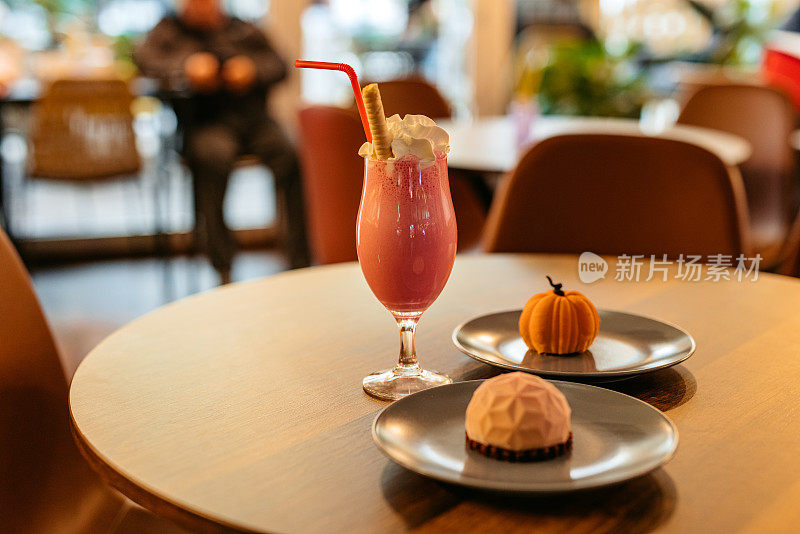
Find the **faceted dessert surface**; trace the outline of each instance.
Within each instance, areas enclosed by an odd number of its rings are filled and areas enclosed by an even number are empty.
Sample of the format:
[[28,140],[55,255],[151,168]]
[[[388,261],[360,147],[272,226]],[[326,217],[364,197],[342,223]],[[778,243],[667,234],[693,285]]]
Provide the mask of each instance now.
[[514,372],[495,377],[486,381],[476,389],[467,408],[465,425],[467,436],[474,441],[513,451],[550,447],[567,442],[569,438],[571,429],[570,420],[571,410],[564,396],[555,386],[540,378],[530,374],[519,372]]

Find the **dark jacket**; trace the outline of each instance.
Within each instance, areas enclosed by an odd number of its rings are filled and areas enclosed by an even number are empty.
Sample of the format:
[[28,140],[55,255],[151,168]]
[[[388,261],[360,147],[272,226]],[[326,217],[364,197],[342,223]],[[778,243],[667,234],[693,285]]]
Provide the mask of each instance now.
[[[223,121],[235,126],[263,119],[266,114],[266,98],[269,88],[286,77],[287,69],[285,62],[275,51],[261,30],[254,25],[236,18],[230,18],[224,26],[216,30],[202,31],[184,25],[178,17],[168,16],[159,22],[148,34],[145,39],[134,51],[134,60],[142,72],[147,76],[159,79],[164,89],[175,94],[183,93],[184,98],[182,114],[178,109],[184,128],[190,128],[191,124]],[[255,64],[257,75],[255,86],[245,95],[228,93],[224,88],[209,94],[190,94],[189,99],[185,98],[190,89],[184,75],[183,64],[190,55],[197,52],[207,52],[215,55],[222,65],[230,57],[241,55],[249,57]]]

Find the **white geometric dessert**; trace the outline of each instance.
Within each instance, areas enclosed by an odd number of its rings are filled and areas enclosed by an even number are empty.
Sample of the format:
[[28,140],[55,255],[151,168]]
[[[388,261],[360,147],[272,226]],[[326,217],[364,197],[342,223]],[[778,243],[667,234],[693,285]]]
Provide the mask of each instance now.
[[549,382],[530,374],[519,372],[513,372],[489,379],[476,389],[466,411],[465,429],[468,443],[471,448],[489,456],[508,460],[525,461],[546,459],[565,453],[571,446],[571,410],[563,394]]

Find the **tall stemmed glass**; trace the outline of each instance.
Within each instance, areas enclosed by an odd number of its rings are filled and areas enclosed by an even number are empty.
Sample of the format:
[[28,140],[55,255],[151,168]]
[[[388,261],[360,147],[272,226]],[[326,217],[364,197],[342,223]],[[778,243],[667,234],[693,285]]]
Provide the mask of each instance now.
[[365,158],[365,175],[357,225],[357,247],[359,262],[366,281],[377,298],[393,315],[399,325],[401,341],[399,361],[393,368],[368,375],[363,381],[363,389],[371,395],[386,400],[398,399],[421,390],[451,382],[450,377],[420,368],[414,346],[415,330],[421,315],[436,299],[444,288],[453,267],[457,243],[456,224],[448,179],[446,154],[438,152],[435,161],[421,161],[416,156],[408,155],[395,161]]

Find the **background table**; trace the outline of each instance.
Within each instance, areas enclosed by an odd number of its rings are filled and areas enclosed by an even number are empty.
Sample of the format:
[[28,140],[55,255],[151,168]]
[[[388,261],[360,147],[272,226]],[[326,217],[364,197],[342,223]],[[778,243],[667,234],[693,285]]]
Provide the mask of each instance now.
[[[470,123],[446,120],[438,121],[439,125],[449,132],[451,149],[448,158],[448,165],[452,168],[485,172],[507,172],[515,167],[521,152],[516,143],[513,119],[507,116],[482,118]],[[543,116],[535,119],[531,135],[532,143],[556,135],[575,133],[598,133],[632,135],[648,135],[641,129],[638,120],[607,118]],[[750,143],[739,136],[711,129],[682,125],[675,125],[654,136],[680,140],[701,146],[715,153],[727,164],[733,166],[738,165],[750,157],[752,150]]]
[[451,344],[450,333],[458,323],[477,314],[520,307],[531,293],[545,289],[545,273],[590,296],[598,306],[648,315],[681,325],[696,338],[698,352],[683,365],[609,386],[643,399],[669,414],[681,434],[677,453],[665,469],[615,488],[545,499],[488,495],[439,484],[407,471],[383,457],[371,441],[370,428],[376,413],[387,404],[364,395],[359,384],[363,375],[394,363],[399,342],[394,322],[367,289],[357,265],[347,264],[289,272],[251,283],[237,284],[180,301],[135,321],[108,338],[85,359],[72,380],[70,403],[75,435],[96,469],[128,496],[162,514],[198,528],[225,525],[246,530],[277,532],[496,531],[641,531],[657,525],[669,532],[714,532],[791,530],[800,520],[800,461],[796,458],[800,430],[800,280],[762,274],[757,282],[615,282],[613,264],[607,279],[588,286],[578,283],[575,257],[495,255],[459,258],[447,289],[421,320],[417,343],[422,363],[461,380],[491,376],[495,371],[462,355]]

